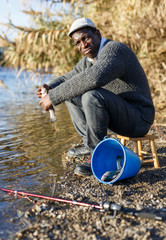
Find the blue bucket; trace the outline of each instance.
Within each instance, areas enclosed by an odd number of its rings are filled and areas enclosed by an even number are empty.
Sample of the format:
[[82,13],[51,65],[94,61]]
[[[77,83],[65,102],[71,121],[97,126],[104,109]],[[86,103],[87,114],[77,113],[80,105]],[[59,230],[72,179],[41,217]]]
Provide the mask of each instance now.
[[[122,145],[119,141],[113,138],[106,138],[99,143],[94,150],[92,157],[91,165],[92,171],[97,180],[105,184],[113,184],[114,182],[136,176],[140,169],[141,163],[141,162],[137,154],[132,151],[126,147]],[[117,169],[117,159],[120,155],[121,157],[121,167],[118,174],[114,178],[109,181],[102,181],[101,179],[104,173],[108,171],[116,171]]]

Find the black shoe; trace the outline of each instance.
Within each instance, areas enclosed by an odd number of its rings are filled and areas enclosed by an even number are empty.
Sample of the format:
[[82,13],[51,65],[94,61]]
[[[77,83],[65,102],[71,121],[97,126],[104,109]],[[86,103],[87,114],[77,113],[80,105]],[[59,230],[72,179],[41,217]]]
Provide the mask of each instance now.
[[74,171],[75,174],[81,176],[88,176],[92,175],[91,165],[91,161],[89,160],[81,164],[77,165],[76,166],[75,170]]
[[68,150],[67,155],[67,156],[72,157],[77,157],[86,155],[90,155],[91,153],[89,149],[83,145],[82,147],[72,148]]

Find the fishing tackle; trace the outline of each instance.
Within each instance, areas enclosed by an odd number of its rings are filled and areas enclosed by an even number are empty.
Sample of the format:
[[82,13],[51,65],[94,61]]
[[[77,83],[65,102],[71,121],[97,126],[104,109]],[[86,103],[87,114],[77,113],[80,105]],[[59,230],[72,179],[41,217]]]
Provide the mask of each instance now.
[[118,213],[127,214],[127,215],[134,216],[142,218],[146,218],[156,220],[162,220],[162,217],[158,216],[155,214],[147,212],[141,211],[136,210],[131,208],[125,208],[121,205],[115,204],[117,203],[109,202],[104,202],[103,204],[103,208],[104,210],[112,213],[113,214],[106,217],[107,218],[115,218]]
[[28,197],[33,197],[40,198],[48,200],[60,202],[77,205],[79,206],[90,207],[97,209],[98,209],[103,212],[107,212],[110,214],[105,218],[115,218],[117,214],[121,213],[142,218],[146,218],[156,220],[162,220],[162,217],[158,216],[155,214],[147,212],[135,210],[136,209],[126,208],[125,208],[121,205],[111,202],[106,201],[99,205],[88,203],[80,202],[73,200],[69,200],[65,199],[57,198],[41,195],[24,192],[19,191],[0,188],[0,190],[8,193],[15,196],[23,197],[27,198]]

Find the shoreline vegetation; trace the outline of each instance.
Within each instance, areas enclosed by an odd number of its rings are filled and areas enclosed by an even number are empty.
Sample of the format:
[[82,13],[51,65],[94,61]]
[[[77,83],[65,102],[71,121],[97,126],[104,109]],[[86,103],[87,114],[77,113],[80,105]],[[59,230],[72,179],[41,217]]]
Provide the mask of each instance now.
[[[7,46],[4,52],[4,57],[1,63],[8,67],[19,69],[18,75],[23,71],[39,72],[44,73],[50,73],[50,70],[58,75],[69,71],[81,57],[67,35],[68,30],[75,17],[80,17],[84,16],[92,19],[100,30],[104,37],[123,42],[132,48],[139,59],[145,71],[148,78],[152,95],[156,110],[155,122],[149,133],[158,136],[155,142],[158,156],[161,168],[154,168],[152,163],[146,165],[142,165],[138,174],[133,178],[119,181],[112,185],[103,184],[97,181],[94,176],[84,178],[73,175],[74,166],[83,159],[67,159],[65,153],[62,156],[62,162],[64,169],[64,176],[55,179],[52,189],[53,197],[64,198],[88,203],[99,204],[103,201],[111,201],[126,207],[142,210],[159,215],[163,218],[163,221],[153,220],[118,214],[116,218],[107,218],[107,214],[91,208],[64,204],[39,200],[34,199],[35,203],[32,208],[22,213],[13,219],[13,223],[20,223],[20,231],[10,238],[16,240],[27,239],[40,240],[54,239],[105,240],[115,240],[119,239],[124,240],[128,239],[139,240],[165,239],[166,219],[166,196],[165,192],[166,180],[166,154],[165,139],[166,131],[165,125],[166,117],[166,78],[165,74],[166,68],[166,20],[165,16],[166,8],[166,0],[109,0],[95,0],[75,1],[63,1],[63,6],[62,11],[56,12],[56,0],[50,6],[48,0],[48,7],[44,13],[37,12],[31,9],[23,11],[32,17],[34,23],[33,27],[25,28],[19,26],[15,26],[10,22],[8,25],[12,30],[17,31],[17,36],[12,42],[5,36],[0,37],[6,42]],[[150,153],[150,148],[149,143],[145,143],[144,146],[146,152]],[[158,131],[154,128],[158,126]]]
[[[166,79],[165,75],[166,67],[166,20],[165,16],[166,8],[166,0],[126,0],[122,1],[118,0],[112,1],[102,0],[92,1],[94,0],[76,1],[62,1],[62,7],[60,11],[57,11],[56,1],[51,4],[49,2],[44,12],[38,12],[31,9],[22,11],[32,17],[33,27],[26,27],[16,26],[11,22],[6,26],[17,32],[16,38],[11,42],[6,35],[0,37],[1,40],[5,42],[6,46],[1,64],[5,64],[5,66],[19,69],[18,75],[24,70],[43,73],[53,73],[59,75],[69,71],[78,62],[81,57],[80,55],[67,35],[68,29],[75,18],[85,16],[91,18],[99,29],[104,37],[123,42],[129,46],[135,52],[143,67],[148,78],[154,104],[158,115],[162,111],[166,111],[166,103],[165,99],[166,89]],[[160,117],[165,119],[162,114]]]

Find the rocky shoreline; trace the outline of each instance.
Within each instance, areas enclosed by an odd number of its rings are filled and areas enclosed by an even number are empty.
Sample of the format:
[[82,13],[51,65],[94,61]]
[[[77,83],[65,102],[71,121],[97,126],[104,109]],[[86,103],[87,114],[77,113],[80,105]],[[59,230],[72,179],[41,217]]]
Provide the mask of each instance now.
[[[142,166],[138,174],[134,178],[126,179],[122,181],[118,181],[112,185],[102,184],[93,176],[87,177],[73,176],[73,170],[77,161],[82,161],[79,159],[67,159],[64,155],[62,160],[66,173],[65,177],[59,179],[56,183],[54,196],[61,198],[94,204],[100,204],[105,201],[110,201],[128,208],[145,211],[156,215],[162,217],[162,221],[132,216],[120,213],[114,218],[109,217],[113,212],[102,212],[92,207],[85,207],[62,203],[40,200],[29,210],[25,212],[21,218],[22,222],[26,222],[27,227],[16,233],[14,239],[18,240],[25,239],[41,240],[52,239],[71,240],[76,239],[99,240],[136,239],[141,240],[152,239],[161,240],[166,239],[166,165],[166,141],[164,137],[166,132],[166,128],[160,127],[161,132],[157,131],[153,128],[150,132],[158,136],[158,139],[155,141],[159,160],[161,168],[155,169],[152,162]],[[148,143],[145,144],[146,151],[150,152],[150,147]]]

